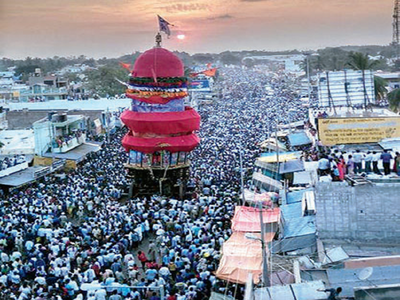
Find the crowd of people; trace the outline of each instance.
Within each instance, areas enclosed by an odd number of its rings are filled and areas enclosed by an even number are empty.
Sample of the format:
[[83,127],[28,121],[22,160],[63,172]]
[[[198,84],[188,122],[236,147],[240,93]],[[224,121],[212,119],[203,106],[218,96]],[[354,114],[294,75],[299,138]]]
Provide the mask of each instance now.
[[[346,175],[362,175],[366,176],[372,174],[389,176],[393,170],[396,175],[400,176],[400,153],[395,151],[395,156],[392,155],[389,150],[377,151],[368,151],[365,153],[357,149],[348,153],[343,153],[337,149],[331,149],[331,151],[327,153],[323,152],[315,153],[307,153],[304,157],[308,160],[318,160],[318,172],[320,176],[330,176],[333,181],[343,181]],[[382,165],[383,171],[382,173],[381,170]]]
[[[66,174],[65,178],[49,175],[43,180],[13,191],[1,199],[0,218],[0,299],[36,300],[53,299],[107,300],[132,299],[159,299],[163,293],[168,300],[209,299],[212,291],[231,295],[237,299],[243,298],[243,287],[218,280],[214,274],[219,262],[222,244],[231,234],[230,223],[240,192],[240,155],[245,170],[251,170],[255,159],[260,154],[258,144],[280,123],[287,123],[304,119],[306,112],[300,105],[300,100],[285,87],[287,83],[282,77],[271,77],[264,72],[237,68],[226,68],[220,71],[224,79],[220,86],[220,99],[200,109],[202,120],[200,135],[202,139],[200,146],[191,153],[192,173],[189,185],[195,188],[193,195],[182,200],[178,200],[159,196],[121,200],[122,191],[128,184],[123,165],[129,159],[120,144],[125,129],[119,130],[107,140],[101,150],[88,156],[75,170]],[[265,90],[266,85],[273,87],[274,95],[267,95]]]
[[23,155],[16,155],[9,157],[5,157],[2,159],[0,159],[0,171],[17,165],[26,162],[26,158],[25,155],[21,154]]

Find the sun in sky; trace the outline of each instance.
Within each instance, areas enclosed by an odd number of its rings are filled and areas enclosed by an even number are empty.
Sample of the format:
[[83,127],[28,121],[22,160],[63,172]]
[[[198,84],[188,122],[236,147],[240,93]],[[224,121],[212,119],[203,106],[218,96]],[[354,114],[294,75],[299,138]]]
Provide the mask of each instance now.
[[216,53],[229,50],[233,51],[248,50],[267,50],[316,49],[329,46],[389,44],[391,40],[393,0],[167,0],[66,0],[62,1],[46,0],[0,1],[0,57],[23,58],[27,56],[38,57],[66,56],[83,54],[92,57],[116,57],[137,51],[144,51],[154,44],[154,37],[158,30],[157,14],[161,16],[174,25],[171,29],[171,39],[163,39],[163,47],[174,50],[192,53]]

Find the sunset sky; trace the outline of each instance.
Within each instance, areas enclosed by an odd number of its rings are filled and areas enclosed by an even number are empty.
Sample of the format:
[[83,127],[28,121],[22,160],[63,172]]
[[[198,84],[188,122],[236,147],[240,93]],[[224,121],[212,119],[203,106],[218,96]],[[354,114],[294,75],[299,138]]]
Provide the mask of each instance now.
[[[171,27],[172,35],[169,40],[164,37],[163,46],[171,50],[186,51],[190,53],[203,52],[221,52],[227,50],[278,50],[295,49],[304,50],[343,45],[362,45],[369,44],[386,45],[391,43],[393,0],[169,0],[0,0],[0,57],[14,58],[83,55],[96,58],[103,57],[114,57],[151,48],[154,44],[154,37],[158,28],[156,15],[159,14],[175,26]],[[179,34],[185,34],[186,38],[182,41],[175,38]]]

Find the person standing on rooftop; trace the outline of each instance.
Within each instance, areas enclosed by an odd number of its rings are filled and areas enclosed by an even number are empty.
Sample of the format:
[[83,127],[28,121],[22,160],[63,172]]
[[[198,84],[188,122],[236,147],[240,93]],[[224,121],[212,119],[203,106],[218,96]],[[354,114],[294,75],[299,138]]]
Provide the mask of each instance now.
[[395,161],[395,170],[397,175],[400,176],[400,153],[398,152],[396,152]]
[[362,160],[363,160],[365,156],[363,153],[362,154],[358,148],[354,154],[353,153],[354,166],[354,170],[355,174],[360,173],[361,173],[362,167]]
[[372,155],[371,151],[368,151],[366,156],[364,160],[365,160],[365,171],[367,174],[371,173],[371,164],[373,157],[373,153]]
[[382,153],[380,158],[382,159],[384,169],[384,173],[385,175],[389,175],[390,173],[390,163],[392,159],[392,155],[385,149],[383,153]]
[[372,157],[373,171],[375,174],[382,175],[379,169],[378,168],[378,162],[381,156],[381,154],[376,152],[377,151],[373,151],[372,153]]

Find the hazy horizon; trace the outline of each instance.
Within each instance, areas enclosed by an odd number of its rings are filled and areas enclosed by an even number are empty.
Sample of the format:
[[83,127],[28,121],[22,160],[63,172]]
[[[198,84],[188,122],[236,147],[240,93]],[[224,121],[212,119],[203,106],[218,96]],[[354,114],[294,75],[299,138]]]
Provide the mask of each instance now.
[[[115,58],[138,51],[142,52],[154,45],[154,37],[158,28],[156,15],[159,14],[176,26],[171,27],[172,34],[170,40],[163,36],[163,47],[173,51],[196,53],[219,53],[225,51],[249,51],[254,50],[267,51],[313,50],[329,47],[369,45],[388,45],[391,41],[393,4],[393,0],[225,0],[173,0],[169,1],[153,0],[63,0],[37,0],[33,2],[25,0],[15,0],[0,2],[0,40],[2,45],[0,49],[0,57],[23,59],[27,57],[67,57],[83,55],[96,59],[104,57]],[[175,38],[179,34],[185,34],[186,38],[182,41]]]

